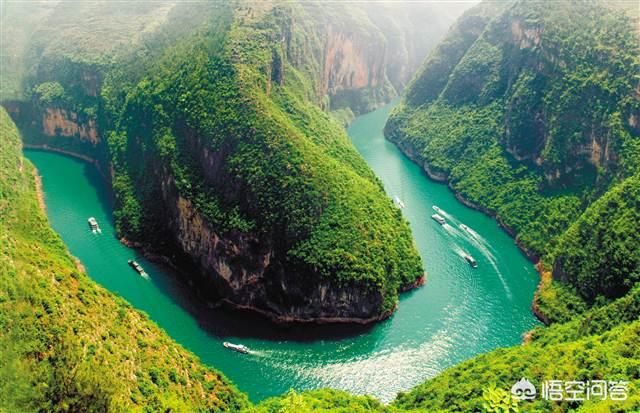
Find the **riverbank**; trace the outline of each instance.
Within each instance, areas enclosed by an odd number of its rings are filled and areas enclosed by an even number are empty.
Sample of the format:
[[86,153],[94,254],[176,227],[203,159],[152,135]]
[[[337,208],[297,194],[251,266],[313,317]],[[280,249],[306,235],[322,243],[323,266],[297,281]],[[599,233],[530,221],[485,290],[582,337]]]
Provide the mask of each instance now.
[[[357,324],[307,325],[303,328],[276,328],[261,316],[250,316],[237,310],[216,309],[195,294],[203,288],[192,286],[161,257],[139,245],[131,249],[118,239],[113,224],[109,187],[93,168],[87,168],[84,161],[46,151],[25,151],[41,174],[51,224],[74,255],[80,258],[92,278],[145,313],[176,340],[199,356],[205,363],[216,366],[255,401],[284,393],[291,389],[335,388],[361,394],[370,394],[385,402],[393,400],[398,392],[405,391],[459,362],[493,349],[519,344],[522,334],[538,324],[529,307],[537,279],[535,272],[507,235],[486,216],[461,205],[447,188],[424,178],[424,173],[383,137],[381,131],[389,111],[388,107],[355,120],[349,130],[352,141],[382,181],[388,194],[401,197],[407,206],[400,212],[411,225],[415,243],[429,275],[425,288],[415,288],[401,295],[398,310],[387,319],[364,327]],[[496,270],[482,253],[430,220],[433,205],[438,205],[475,229],[494,247]],[[476,256],[480,268],[473,269],[454,252],[458,244]],[[225,341],[244,344],[252,350],[252,356],[231,353],[221,345]],[[149,274],[149,279],[140,278],[126,263],[130,258],[138,261]],[[86,218],[94,215],[104,231],[100,236],[87,231]]]
[[81,153],[76,152],[62,149],[45,144],[29,144],[23,142],[22,145],[24,149],[38,150],[56,153],[72,157],[86,162],[94,166],[106,183],[110,182],[110,177],[102,169],[98,160]]
[[495,219],[500,227],[508,234],[512,237],[519,250],[533,263],[540,277],[540,281],[531,304],[531,310],[538,320],[547,325],[551,324],[550,318],[540,310],[539,299],[543,289],[550,287],[551,275],[549,271],[544,270],[544,264],[539,255],[525,247],[519,240],[517,232],[503,222],[501,217],[494,212],[465,198],[460,192],[455,189],[449,181],[447,175],[432,170],[429,165],[415,150],[412,145],[394,139],[390,136],[384,136],[392,143],[404,154],[415,163],[421,167],[427,177],[432,180],[439,183],[445,184],[454,195],[459,202],[470,208],[483,213]]

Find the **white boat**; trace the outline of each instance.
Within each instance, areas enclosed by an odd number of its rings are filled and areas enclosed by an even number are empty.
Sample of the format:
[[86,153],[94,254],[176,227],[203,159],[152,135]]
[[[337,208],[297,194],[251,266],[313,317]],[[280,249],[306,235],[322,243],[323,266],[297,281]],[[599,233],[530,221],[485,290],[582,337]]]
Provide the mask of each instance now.
[[227,342],[223,342],[223,346],[228,349],[239,352],[244,354],[248,354],[249,353],[249,349],[245,346],[240,344],[235,344]]
[[149,277],[145,270],[144,270],[140,264],[133,260],[128,260],[128,264],[141,276],[144,278],[148,278]]
[[434,205],[432,206],[433,210],[434,210],[439,213],[441,212],[441,210],[438,206]]
[[401,209],[405,207],[405,204],[396,196],[395,195],[394,201],[396,205],[399,209]]
[[473,257],[468,254],[466,254],[462,257],[472,266],[470,267],[477,268],[478,266],[478,265],[476,261]]
[[441,225],[444,225],[446,222],[446,220],[440,215],[436,213],[431,216],[432,218],[433,219]]
[[463,230],[469,233],[470,233],[470,228],[464,224],[460,224],[459,227]]
[[98,224],[96,219],[94,217],[90,217],[88,220],[88,223],[93,233],[101,233],[101,230]]

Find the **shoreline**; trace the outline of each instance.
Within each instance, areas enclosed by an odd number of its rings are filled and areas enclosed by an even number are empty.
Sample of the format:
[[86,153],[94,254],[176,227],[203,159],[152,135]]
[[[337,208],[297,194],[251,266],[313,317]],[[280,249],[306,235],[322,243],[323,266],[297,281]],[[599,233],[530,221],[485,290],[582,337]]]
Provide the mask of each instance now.
[[40,150],[40,151],[57,153],[63,155],[71,157],[75,159],[81,160],[90,164],[94,166],[98,172],[105,181],[110,182],[107,176],[101,168],[98,160],[88,156],[80,153],[54,147],[50,146],[46,144],[31,144],[22,142],[23,149]]
[[[317,325],[346,325],[350,324],[354,325],[365,326],[390,318],[398,309],[398,302],[391,309],[376,316],[367,318],[345,317],[324,317],[307,318],[303,319],[284,315],[280,315],[254,306],[239,304],[232,301],[226,298],[222,298],[216,302],[212,302],[199,294],[198,291],[193,289],[193,280],[187,276],[185,271],[174,263],[169,257],[157,252],[150,244],[128,240],[124,237],[118,237],[119,242],[129,248],[135,249],[142,253],[144,257],[158,264],[166,266],[175,272],[181,275],[180,281],[189,285],[192,289],[194,294],[211,308],[218,308],[223,306],[236,311],[242,311],[263,317],[276,326],[282,327],[299,326],[304,325],[308,326]],[[415,282],[407,286],[401,286],[398,290],[398,296],[411,291],[424,285],[427,275],[425,271]]]
[[37,168],[33,165],[32,171],[32,175],[34,179],[34,182],[37,199],[39,206],[40,210],[46,215],[46,206],[43,189],[42,184],[42,179]]
[[[298,325],[323,325],[332,324],[339,325],[351,324],[365,326],[387,319],[395,313],[398,307],[397,302],[392,309],[373,317],[367,318],[345,317],[321,317],[305,319],[279,315],[256,307],[237,304],[225,298],[220,299],[217,303],[212,303],[202,297],[200,297],[212,307],[219,307],[223,305],[232,309],[250,312],[264,317],[277,326]],[[185,271],[179,267],[168,257],[160,253],[147,243],[129,241],[124,237],[120,237],[116,234],[118,241],[127,247],[138,250],[149,260],[165,266],[182,276],[180,280],[192,287],[193,281],[185,275]],[[52,152],[82,160],[94,166],[104,178],[96,160],[88,156],[46,145],[33,145],[23,143],[23,148]],[[398,295],[405,293],[424,285],[426,278],[426,272],[411,284],[407,286],[401,286],[398,290]],[[46,213],[46,204],[41,186],[37,198],[43,197],[41,207]],[[83,269],[82,263],[76,258],[77,264]],[[41,177],[34,172],[35,180]],[[193,292],[199,296],[198,291]]]
[[[533,315],[547,327],[551,324],[548,316],[539,309],[538,298],[541,290],[547,284],[550,279],[550,274],[543,269],[543,263],[539,255],[525,248],[518,239],[517,233],[511,228],[507,226],[499,215],[482,206],[476,204],[464,198],[461,193],[454,188],[448,180],[446,175],[433,171],[425,161],[418,156],[412,146],[404,144],[385,135],[385,139],[391,142],[408,158],[419,166],[428,178],[435,182],[445,184],[454,195],[456,199],[467,207],[483,213],[488,216],[496,220],[498,224],[514,241],[518,248],[534,266],[540,277],[540,279],[531,303],[531,310]],[[527,337],[530,332],[525,332],[523,337]]]
[[[46,212],[46,205],[43,187],[42,184],[42,178],[38,170],[35,166],[32,166],[32,171],[31,171],[34,181],[34,187],[39,207],[48,222],[49,220],[48,216]],[[65,243],[65,248],[68,254],[72,259],[77,270],[83,274],[87,274],[86,270],[84,266],[81,261],[70,252]]]

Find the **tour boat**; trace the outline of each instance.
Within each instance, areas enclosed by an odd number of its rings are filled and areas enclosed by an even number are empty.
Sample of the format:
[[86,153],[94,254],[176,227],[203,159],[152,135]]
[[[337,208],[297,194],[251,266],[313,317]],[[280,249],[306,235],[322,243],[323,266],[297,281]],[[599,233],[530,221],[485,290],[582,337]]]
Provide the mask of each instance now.
[[405,207],[405,204],[396,196],[394,200],[396,204],[396,206],[400,209],[401,209]]
[[475,259],[471,256],[465,253],[464,258],[471,266],[471,267],[476,268],[478,267],[478,265]]
[[227,342],[223,342],[223,346],[228,349],[239,352],[244,354],[248,354],[249,353],[249,349],[245,346],[240,344],[235,344]]
[[137,272],[143,277],[148,277],[148,275],[145,271],[141,266],[140,264],[133,260],[128,260],[128,264]]
[[101,233],[101,230],[98,224],[96,219],[94,217],[90,217],[88,220],[88,223],[93,233]]
[[435,210],[437,212],[441,212],[441,210],[438,206],[434,205],[432,206],[433,210]]
[[446,220],[440,215],[436,213],[431,216],[432,218],[433,219],[441,225],[444,225],[446,222]]
[[460,224],[459,227],[463,230],[470,233],[470,231],[469,227],[464,224]]

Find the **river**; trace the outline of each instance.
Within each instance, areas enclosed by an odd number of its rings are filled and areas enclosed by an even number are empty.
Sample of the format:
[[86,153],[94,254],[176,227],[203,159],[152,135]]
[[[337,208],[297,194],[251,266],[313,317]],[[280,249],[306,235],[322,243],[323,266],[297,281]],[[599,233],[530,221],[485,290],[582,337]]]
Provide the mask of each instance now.
[[[390,319],[370,327],[332,326],[289,329],[274,328],[259,318],[208,308],[196,299],[172,271],[148,261],[137,252],[122,245],[115,237],[109,190],[92,165],[63,155],[26,149],[25,154],[38,168],[42,178],[48,217],[72,253],[81,260],[91,278],[145,312],[173,338],[208,364],[220,370],[255,401],[286,392],[291,388],[298,390],[323,387],[333,387],[359,394],[369,394],[386,401],[452,365],[483,352],[519,343],[523,333],[538,324],[529,310],[538,277],[532,265],[517,248],[511,238],[490,218],[459,203],[445,185],[433,182],[392,144],[384,139],[382,130],[392,104],[356,119],[348,130],[354,145],[382,181],[389,195],[399,197],[406,206],[402,211],[410,224],[428,276],[424,287],[402,295],[398,311]],[[222,347],[222,341],[240,342],[253,349],[249,356],[231,352]],[[131,258],[138,260],[151,276],[148,280],[138,276],[126,263]],[[431,219],[433,205],[440,206],[449,224],[442,227]],[[85,222],[90,215],[96,217],[102,228],[102,235],[93,235]],[[475,270],[460,256],[464,252],[471,254],[479,263]],[[459,223],[467,224],[474,233],[461,231]]]

